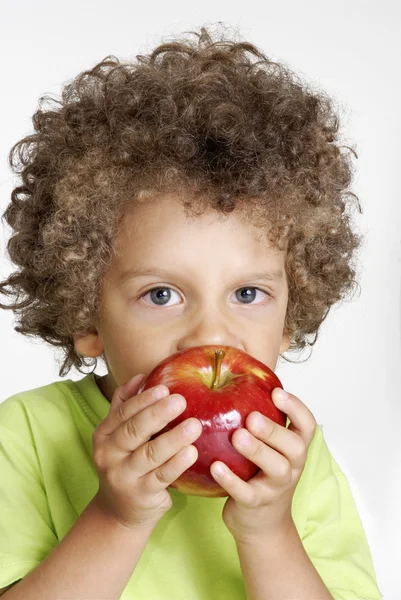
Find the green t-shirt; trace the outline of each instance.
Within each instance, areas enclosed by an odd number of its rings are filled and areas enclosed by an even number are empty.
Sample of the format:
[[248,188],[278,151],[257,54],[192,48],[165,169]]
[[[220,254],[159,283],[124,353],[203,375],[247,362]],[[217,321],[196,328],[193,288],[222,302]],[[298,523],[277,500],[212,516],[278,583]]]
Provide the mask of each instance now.
[[[109,412],[110,404],[98,388],[93,372],[76,381],[64,380],[14,395],[0,403],[0,589],[22,578],[37,566],[63,538],[98,490],[98,481],[92,458],[92,433]],[[122,595],[121,600],[245,600],[246,596],[235,541],[223,523],[221,515],[226,498],[204,498],[184,495],[170,488],[173,505],[156,526]],[[318,425],[314,438],[309,448],[307,461],[293,498],[292,509],[293,519],[306,552],[335,600],[380,600],[382,596],[378,588],[368,543],[347,480],[328,450],[321,429]]]

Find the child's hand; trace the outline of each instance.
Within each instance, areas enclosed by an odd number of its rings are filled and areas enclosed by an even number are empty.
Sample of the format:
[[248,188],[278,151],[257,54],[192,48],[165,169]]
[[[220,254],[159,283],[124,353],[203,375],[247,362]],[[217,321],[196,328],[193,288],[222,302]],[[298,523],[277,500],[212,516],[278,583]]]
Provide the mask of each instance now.
[[[93,433],[93,461],[99,477],[99,489],[94,499],[95,503],[119,522],[128,528],[144,527],[152,529],[172,505],[171,497],[166,488],[196,461],[198,455],[196,447],[191,445],[203,430],[200,421],[195,418],[187,419],[169,431],[150,441],[149,439],[185,410],[186,400],[178,394],[168,395],[168,388],[164,385],[165,397],[159,401],[152,395],[157,386],[135,396],[145,375],[137,375],[125,385],[117,388],[113,396],[109,413]],[[186,432],[188,425],[196,426],[192,432]],[[180,406],[171,404],[177,400],[181,402]]]
[[[237,541],[251,541],[265,540],[283,532],[293,526],[291,507],[293,495],[305,465],[308,448],[314,436],[317,421],[307,407],[295,396],[288,394],[288,399],[280,400],[281,388],[276,388],[271,396],[277,407],[288,415],[291,422],[288,429],[253,411],[246,418],[246,429],[235,430],[230,441],[237,450],[261,469],[253,478],[245,482],[237,476],[223,463],[216,461],[211,465],[211,473],[216,480],[230,495],[224,506],[223,515],[224,523]],[[215,466],[223,466],[224,474],[221,478],[216,471]],[[242,434],[250,441],[247,445],[241,445]],[[261,417],[261,427],[258,426],[258,417]]]

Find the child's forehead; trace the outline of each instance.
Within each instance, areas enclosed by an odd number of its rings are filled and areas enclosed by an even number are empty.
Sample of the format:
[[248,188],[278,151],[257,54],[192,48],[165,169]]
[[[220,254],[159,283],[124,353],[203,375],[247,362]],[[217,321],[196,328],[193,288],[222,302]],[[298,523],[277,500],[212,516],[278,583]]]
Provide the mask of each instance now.
[[150,196],[140,201],[134,200],[126,206],[122,219],[121,231],[125,229],[129,233],[139,233],[145,229],[163,229],[167,228],[180,230],[189,229],[202,231],[212,226],[216,228],[247,231],[251,234],[258,233],[261,238],[266,231],[266,227],[257,227],[250,217],[251,212],[246,204],[238,202],[233,210],[225,213],[212,207],[205,202],[201,209],[196,208],[196,214],[184,205],[191,206],[191,199],[169,193],[159,195]]
[[274,253],[280,253],[268,240],[265,228],[256,227],[247,217],[247,213],[239,206],[230,213],[225,214],[207,205],[198,215],[193,215],[186,210],[181,199],[171,194],[165,194],[154,198],[150,197],[146,202],[132,203],[124,214],[119,232],[117,244],[118,248],[121,252],[133,245],[143,249],[151,249],[161,243],[167,244],[175,242],[190,245],[212,243],[217,244],[224,239],[228,243],[262,246]]
[[176,198],[163,198],[160,202],[142,203],[131,209],[126,215],[115,249],[115,260],[109,271],[113,280],[121,283],[127,273],[127,279],[148,275],[190,277],[195,271],[199,276],[213,266],[215,272],[224,279],[235,279],[236,273],[245,277],[247,273],[277,273],[276,280],[283,279],[285,251],[278,250],[266,238],[265,233],[245,220],[239,211],[225,215],[211,208],[196,216],[189,216]]

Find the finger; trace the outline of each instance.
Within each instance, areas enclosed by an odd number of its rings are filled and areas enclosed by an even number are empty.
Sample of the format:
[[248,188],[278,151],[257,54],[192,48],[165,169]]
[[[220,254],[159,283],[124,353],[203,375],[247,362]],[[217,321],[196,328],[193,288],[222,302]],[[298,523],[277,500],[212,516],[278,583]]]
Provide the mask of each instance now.
[[[248,415],[245,422],[246,426],[250,433],[262,443],[270,448],[277,456],[281,456],[286,463],[297,469],[304,467],[307,455],[307,446],[303,439],[298,434],[293,431],[283,427],[260,413],[255,411]],[[238,438],[233,435],[234,443]],[[246,429],[243,436],[246,437]],[[284,468],[284,463],[281,467]],[[253,443],[253,450],[255,443]]]
[[291,423],[287,429],[294,432],[302,438],[302,439],[308,448],[315,434],[315,432],[317,423],[312,413],[307,407],[299,398],[279,388],[275,388],[272,394],[272,398],[275,405],[289,417]]
[[146,492],[153,493],[158,493],[170,485],[180,477],[191,465],[195,463],[198,457],[198,451],[196,447],[192,445],[190,445],[182,449],[169,460],[146,475],[140,480]]
[[245,429],[237,429],[232,436],[232,442],[235,448],[245,457],[261,469],[261,471],[281,484],[288,483],[292,477],[292,468],[290,462],[281,454],[267,445],[267,444],[254,437],[250,432]]
[[141,393],[137,393],[146,375],[137,375],[126,384],[117,388],[113,396],[109,413],[104,421],[100,424],[99,428],[101,428],[104,435],[109,435],[113,432],[123,423],[148,406],[169,395],[169,390],[167,386],[163,385],[159,385],[148,389]]
[[194,442],[202,433],[202,424],[197,418],[190,418],[177,425],[172,429],[153,439],[140,446],[136,451],[128,456],[126,461],[130,472],[142,476],[152,471],[166,462],[185,447]]
[[110,444],[125,452],[133,452],[140,446],[148,441],[152,435],[156,434],[161,430],[171,421],[184,411],[186,407],[186,401],[184,397],[178,394],[174,394],[152,404],[125,421],[109,436],[108,441]]
[[226,490],[229,495],[234,498],[237,502],[246,506],[256,506],[257,500],[256,489],[248,483],[244,481],[235,474],[221,461],[214,461],[210,467],[210,472],[219,485]]
[[131,397],[138,394],[140,389],[143,382],[146,378],[146,374],[137,374],[126,382],[124,385],[120,386],[120,393],[116,393],[116,403],[119,399],[123,402],[127,401]]

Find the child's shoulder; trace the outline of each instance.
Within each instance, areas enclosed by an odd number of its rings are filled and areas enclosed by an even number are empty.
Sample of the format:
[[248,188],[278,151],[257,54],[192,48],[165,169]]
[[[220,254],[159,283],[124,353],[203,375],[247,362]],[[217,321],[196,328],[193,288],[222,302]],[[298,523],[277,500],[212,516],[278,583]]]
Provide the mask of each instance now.
[[66,396],[71,396],[72,390],[71,384],[73,384],[72,380],[59,380],[34,388],[24,390],[17,392],[4,400],[0,404],[0,413],[2,416],[15,410],[17,406],[28,404],[32,406],[40,404],[39,405],[43,406],[50,403],[51,404],[65,400]]
[[36,388],[28,389],[18,392],[0,402],[0,427],[24,437],[31,437],[33,423],[38,423],[50,425],[54,421],[62,418],[71,411],[71,404],[76,398],[74,391],[74,382],[71,380],[61,380],[52,382]]

